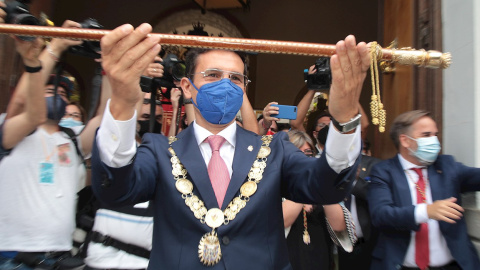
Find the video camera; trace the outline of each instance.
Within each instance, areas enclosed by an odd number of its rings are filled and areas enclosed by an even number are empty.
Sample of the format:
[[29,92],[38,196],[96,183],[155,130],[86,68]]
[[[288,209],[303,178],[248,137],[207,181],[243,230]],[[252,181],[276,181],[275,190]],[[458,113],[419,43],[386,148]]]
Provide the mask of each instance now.
[[[101,58],[101,54],[97,53],[101,51],[100,41],[88,41],[84,40],[82,44],[75,46],[73,46],[69,48],[69,52],[82,56],[93,58],[98,59],[96,58]],[[98,21],[92,18],[88,18],[80,24],[81,28],[88,29],[103,29],[103,26],[97,22]]]
[[[28,5],[30,1],[25,0],[23,1],[14,1],[6,2],[6,8],[2,8],[6,13],[6,23],[9,24],[32,25],[40,25],[40,21],[34,16],[30,14]],[[16,36],[20,39],[26,41],[31,41],[35,40],[35,37],[27,36]]]
[[307,83],[308,90],[317,90],[319,91],[326,90],[328,91],[332,82],[332,78],[330,66],[330,57],[321,57],[316,60],[314,70],[316,72],[312,74],[308,74],[308,69],[304,70],[304,78]]

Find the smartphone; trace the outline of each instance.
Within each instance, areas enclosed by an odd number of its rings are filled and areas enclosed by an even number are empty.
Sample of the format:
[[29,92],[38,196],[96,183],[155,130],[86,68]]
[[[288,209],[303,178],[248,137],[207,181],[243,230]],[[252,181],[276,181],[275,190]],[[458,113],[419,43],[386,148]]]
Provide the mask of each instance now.
[[274,106],[279,108],[278,114],[273,114],[270,116],[275,117],[281,119],[288,119],[295,120],[297,117],[297,107],[295,106],[285,105],[281,105],[273,104],[270,106]]

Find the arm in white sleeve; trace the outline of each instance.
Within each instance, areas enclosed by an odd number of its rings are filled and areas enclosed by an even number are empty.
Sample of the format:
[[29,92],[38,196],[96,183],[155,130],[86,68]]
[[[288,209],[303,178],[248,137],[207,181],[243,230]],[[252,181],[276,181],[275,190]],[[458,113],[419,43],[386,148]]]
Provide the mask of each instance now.
[[425,223],[429,221],[427,210],[427,204],[425,203],[420,204],[416,205],[414,214],[415,216],[415,222],[418,224]]
[[343,134],[336,130],[332,123],[330,123],[329,129],[325,146],[326,158],[329,165],[335,172],[339,173],[343,170],[353,165],[358,157],[360,153],[361,149],[361,128],[359,124],[354,133],[350,134]]
[[124,121],[115,120],[110,111],[110,100],[108,100],[102,121],[99,129],[97,133],[97,144],[101,160],[109,167],[119,168],[129,164],[136,153],[136,145],[135,136],[137,120],[137,115],[136,111],[131,119]]

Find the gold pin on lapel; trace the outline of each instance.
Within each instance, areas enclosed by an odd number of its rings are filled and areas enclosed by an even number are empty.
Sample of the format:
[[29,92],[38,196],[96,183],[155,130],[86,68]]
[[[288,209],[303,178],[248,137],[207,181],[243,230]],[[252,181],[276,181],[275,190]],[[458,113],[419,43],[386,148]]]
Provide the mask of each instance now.
[[251,151],[249,152],[253,151],[253,147],[251,144],[249,147],[248,145],[248,149],[247,147],[248,151]]
[[442,170],[437,170],[437,173],[442,174]]

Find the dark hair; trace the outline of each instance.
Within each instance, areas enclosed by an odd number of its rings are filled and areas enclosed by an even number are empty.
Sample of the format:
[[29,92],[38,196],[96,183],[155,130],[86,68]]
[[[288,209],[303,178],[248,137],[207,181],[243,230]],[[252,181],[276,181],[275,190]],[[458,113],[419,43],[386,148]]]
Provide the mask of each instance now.
[[278,131],[286,130],[290,130],[291,129],[291,125],[288,123],[277,123],[277,127]]
[[[70,98],[71,95],[74,87],[73,82],[68,78],[64,76],[60,76],[60,78],[58,82],[58,86],[64,88],[66,92],[68,98]],[[56,76],[55,74],[51,74],[46,84],[47,85],[53,85],[55,84]]]
[[81,115],[81,119],[85,126],[87,118],[87,117],[85,109],[81,106],[79,102],[73,101],[68,104],[69,105],[73,105],[77,107],[80,111]]
[[[187,52],[185,61],[186,67],[186,76],[191,79],[196,70],[197,60],[198,56],[199,56],[210,51],[215,50],[213,49],[192,48]],[[246,53],[237,51],[230,51],[236,53],[241,59],[244,64],[244,75],[248,74],[247,73],[247,57]]]
[[313,141],[314,140],[316,139],[314,135],[313,136],[313,131],[315,131],[315,128],[317,123],[319,119],[323,117],[327,117],[331,118],[331,116],[328,111],[324,110],[325,111],[315,111],[309,114],[307,118],[307,122],[306,131],[311,137]]
[[390,137],[398,151],[400,145],[399,136],[402,134],[408,134],[412,125],[422,117],[431,117],[430,112],[422,110],[412,110],[414,111],[409,111],[401,114],[397,116],[392,124],[390,131]]

